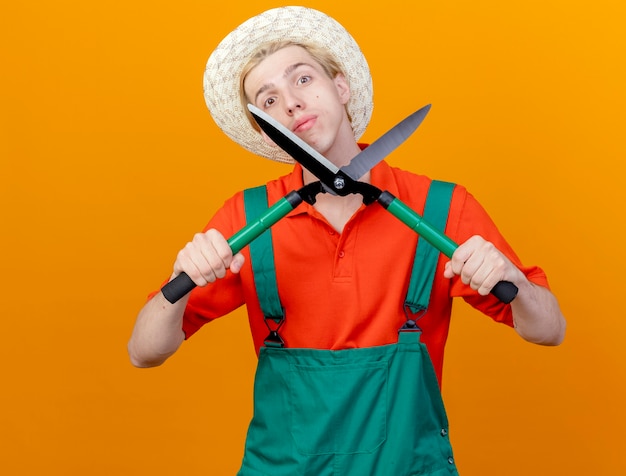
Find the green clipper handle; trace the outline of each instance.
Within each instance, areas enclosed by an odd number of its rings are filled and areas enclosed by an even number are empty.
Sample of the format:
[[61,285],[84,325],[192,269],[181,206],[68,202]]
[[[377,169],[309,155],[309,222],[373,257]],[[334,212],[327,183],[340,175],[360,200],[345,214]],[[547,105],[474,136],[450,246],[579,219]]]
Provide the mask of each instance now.
[[[385,191],[377,199],[379,203],[393,215],[422,237],[442,253],[450,258],[458,246],[454,241],[428,223],[423,218],[402,202],[390,193]],[[510,303],[517,295],[518,289],[513,283],[506,281],[501,281],[494,286],[490,292],[502,302],[506,304]]]
[[[292,191],[273,205],[260,217],[255,221],[247,225],[230,237],[227,241],[233,253],[234,254],[240,251],[299,205],[303,200],[298,192]],[[161,291],[166,299],[173,304],[190,292],[196,285],[186,273],[182,273],[162,287]]]

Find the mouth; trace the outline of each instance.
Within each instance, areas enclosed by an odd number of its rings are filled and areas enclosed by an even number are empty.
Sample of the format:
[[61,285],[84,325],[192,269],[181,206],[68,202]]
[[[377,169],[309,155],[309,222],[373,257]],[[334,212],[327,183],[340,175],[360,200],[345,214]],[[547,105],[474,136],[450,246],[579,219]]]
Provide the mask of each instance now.
[[297,133],[301,133],[306,131],[313,127],[316,121],[316,116],[306,116],[297,120],[293,128],[293,132]]

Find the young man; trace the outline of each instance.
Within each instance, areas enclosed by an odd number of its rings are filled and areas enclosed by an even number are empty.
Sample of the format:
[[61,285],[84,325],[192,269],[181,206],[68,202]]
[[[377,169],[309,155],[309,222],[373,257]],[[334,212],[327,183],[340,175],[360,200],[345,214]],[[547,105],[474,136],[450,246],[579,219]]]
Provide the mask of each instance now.
[[[198,287],[173,305],[157,291],[140,312],[128,346],[132,364],[142,367],[160,365],[203,325],[245,304],[259,361],[255,383],[255,407],[240,475],[360,475],[457,474],[447,433],[447,421],[439,393],[444,345],[447,336],[453,297],[460,297],[495,320],[511,326],[527,341],[551,346],[562,342],[566,323],[539,267],[524,267],[480,205],[462,186],[449,186],[449,211],[442,215],[446,234],[460,245],[450,260],[432,253],[416,234],[377,204],[365,206],[360,195],[319,194],[314,205],[304,203],[271,228],[271,242],[252,254],[248,248],[234,255],[225,239],[246,225],[246,213],[257,204],[242,192],[229,199],[199,234],[179,252],[171,278],[185,271]],[[294,162],[255,127],[244,107],[249,102],[264,110],[340,168],[362,150],[357,141],[367,125],[372,111],[371,79],[367,63],[352,37],[335,21],[319,12],[299,6],[273,9],[251,18],[227,36],[210,57],[205,75],[205,99],[214,118],[227,135],[252,152],[281,162]],[[427,178],[393,168],[383,161],[361,179],[393,194],[419,213],[425,212],[425,203],[439,185]],[[318,179],[296,163],[292,173],[267,184],[265,191],[270,206],[289,192]],[[511,304],[504,304],[488,293],[500,281],[513,282],[520,290]],[[258,252],[273,255],[274,265],[260,270],[254,263]],[[275,278],[276,290],[266,284]]]

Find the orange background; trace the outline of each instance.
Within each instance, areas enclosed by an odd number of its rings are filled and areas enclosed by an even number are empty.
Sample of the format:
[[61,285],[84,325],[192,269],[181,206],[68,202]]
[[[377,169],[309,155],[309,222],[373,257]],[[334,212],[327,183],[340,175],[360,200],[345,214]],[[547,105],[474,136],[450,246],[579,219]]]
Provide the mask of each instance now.
[[[225,34],[245,19],[280,2],[136,1],[93,2],[57,0],[4,2],[0,8],[0,107],[2,318],[0,417],[0,473],[10,475],[169,475],[234,474],[238,468],[251,407],[251,391],[255,360],[243,310],[203,330],[161,369],[139,370],[130,366],[124,347],[145,296],[168,276],[177,251],[231,193],[287,172],[290,168],[244,153],[218,130],[204,106],[201,77],[208,55]],[[626,108],[626,8],[623,0],[570,1],[366,1],[303,1],[336,17],[356,37],[371,65],[375,87],[375,114],[364,139],[370,142],[410,112],[429,102],[434,106],[423,126],[390,160],[391,164],[466,185],[483,203],[526,263],[538,263],[546,270],[569,323],[567,339],[559,349],[527,345],[509,329],[491,323],[460,302],[456,304],[444,375],[444,391],[458,466],[462,475],[626,474],[624,274],[624,112]]]

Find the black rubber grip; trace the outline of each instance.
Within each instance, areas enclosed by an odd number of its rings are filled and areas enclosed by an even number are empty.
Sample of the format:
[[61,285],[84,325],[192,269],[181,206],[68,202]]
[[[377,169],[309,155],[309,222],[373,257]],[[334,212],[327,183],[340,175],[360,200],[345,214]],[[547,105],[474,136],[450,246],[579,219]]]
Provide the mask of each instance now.
[[518,292],[518,288],[513,283],[506,281],[501,281],[492,288],[491,293],[499,299],[502,303],[509,304],[515,298]]
[[162,287],[161,291],[166,299],[173,304],[183,297],[196,287],[196,285],[186,273],[182,272],[172,280]]

